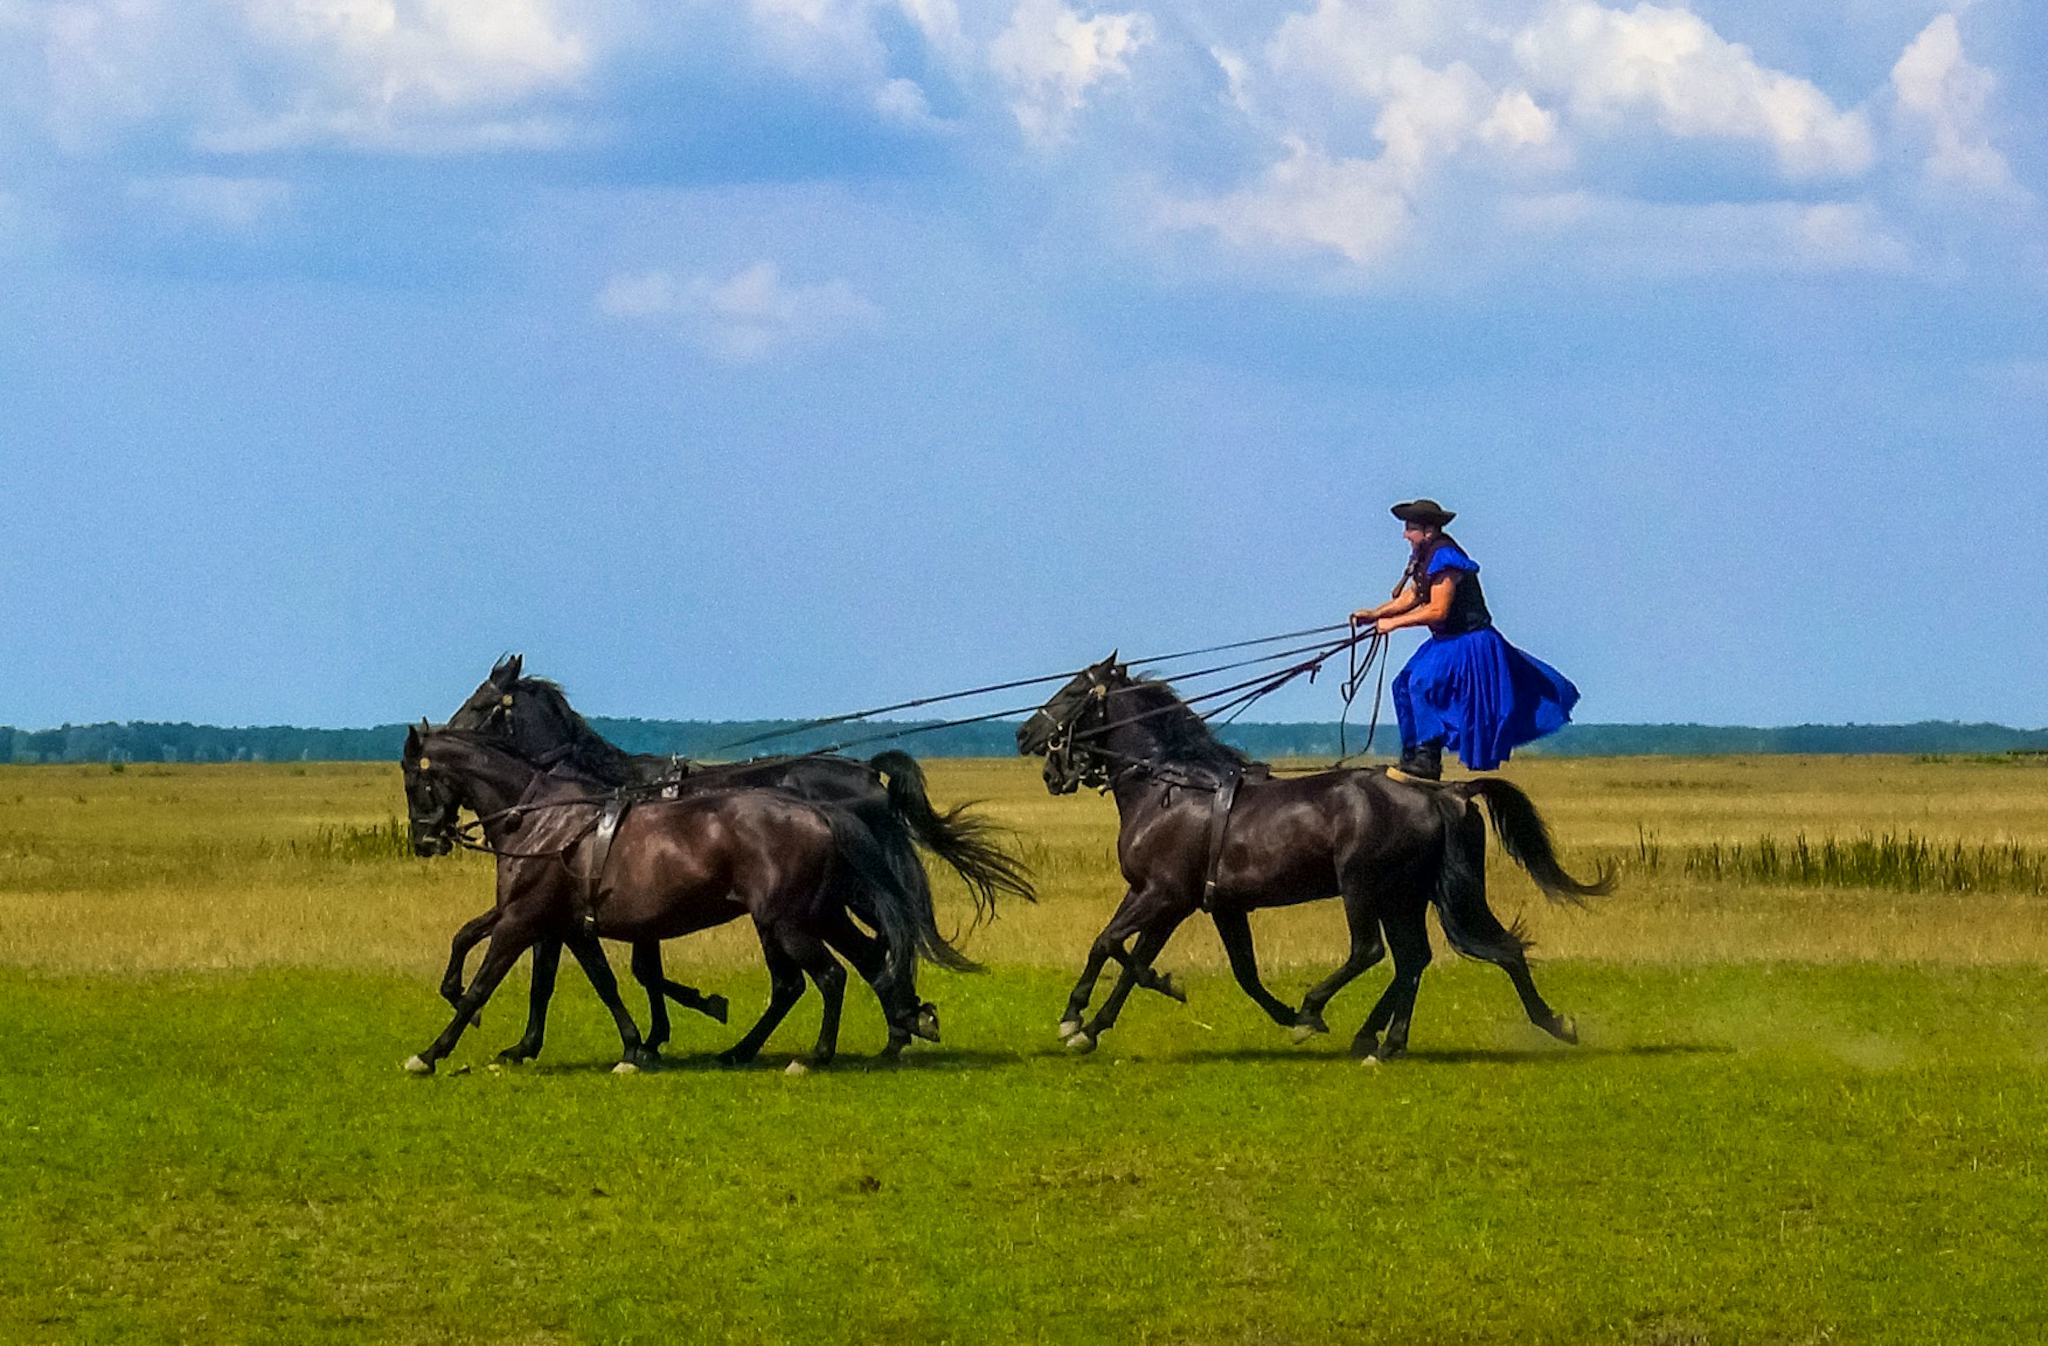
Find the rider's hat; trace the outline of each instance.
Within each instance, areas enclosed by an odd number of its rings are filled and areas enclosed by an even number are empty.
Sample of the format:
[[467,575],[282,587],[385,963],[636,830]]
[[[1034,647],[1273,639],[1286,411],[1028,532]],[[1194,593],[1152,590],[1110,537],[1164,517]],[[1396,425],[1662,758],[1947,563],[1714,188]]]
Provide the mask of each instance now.
[[1440,527],[1456,518],[1455,512],[1444,509],[1438,502],[1426,497],[1393,505],[1390,512],[1397,518],[1405,522]]

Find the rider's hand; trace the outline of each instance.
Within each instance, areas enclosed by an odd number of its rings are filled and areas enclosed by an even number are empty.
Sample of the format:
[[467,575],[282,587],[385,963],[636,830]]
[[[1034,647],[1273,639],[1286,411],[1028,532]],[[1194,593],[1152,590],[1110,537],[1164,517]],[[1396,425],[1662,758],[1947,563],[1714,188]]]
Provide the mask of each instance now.
[[1375,609],[1358,609],[1350,614],[1350,623],[1355,626],[1375,620]]

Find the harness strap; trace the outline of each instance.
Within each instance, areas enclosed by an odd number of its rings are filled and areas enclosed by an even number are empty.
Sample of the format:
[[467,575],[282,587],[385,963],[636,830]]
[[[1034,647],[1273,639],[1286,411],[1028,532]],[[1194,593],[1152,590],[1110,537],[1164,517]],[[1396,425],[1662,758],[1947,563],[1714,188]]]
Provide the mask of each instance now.
[[620,821],[631,805],[632,800],[621,790],[606,799],[589,834],[591,842],[582,883],[579,887],[579,921],[586,933],[594,935],[596,931],[597,907],[602,882]]
[[1242,776],[1241,771],[1226,772],[1212,795],[1208,832],[1206,869],[1200,905],[1203,910],[1211,910],[1217,883],[1229,818]]

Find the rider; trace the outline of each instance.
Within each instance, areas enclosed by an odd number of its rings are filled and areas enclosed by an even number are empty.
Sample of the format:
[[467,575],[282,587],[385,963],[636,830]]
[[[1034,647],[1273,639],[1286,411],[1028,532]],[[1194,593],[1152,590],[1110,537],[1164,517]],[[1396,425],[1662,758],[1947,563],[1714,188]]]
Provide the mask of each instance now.
[[1443,747],[1451,746],[1469,770],[1491,770],[1507,760],[1513,748],[1555,731],[1567,723],[1580,692],[1559,672],[1508,644],[1493,627],[1478,577],[1479,567],[1443,528],[1456,516],[1431,499],[1419,499],[1392,506],[1391,513],[1402,522],[1412,555],[1390,602],[1352,612],[1353,624],[1372,622],[1380,635],[1405,627],[1428,625],[1431,634],[1392,683],[1403,748],[1397,770],[1427,780],[1441,779]]

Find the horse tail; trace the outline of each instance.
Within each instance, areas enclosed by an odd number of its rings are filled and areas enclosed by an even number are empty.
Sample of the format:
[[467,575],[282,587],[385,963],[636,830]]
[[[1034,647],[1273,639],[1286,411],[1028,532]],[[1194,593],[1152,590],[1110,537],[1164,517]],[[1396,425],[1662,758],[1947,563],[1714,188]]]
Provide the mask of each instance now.
[[968,888],[976,906],[975,924],[995,916],[998,895],[1004,893],[1035,903],[1036,893],[1028,868],[999,844],[1005,830],[985,817],[977,816],[972,803],[963,803],[941,813],[928,800],[923,769],[908,753],[890,749],[868,760],[867,765],[885,779],[889,806],[915,840],[956,872]]
[[1613,869],[1603,865],[1593,882],[1580,881],[1565,871],[1558,861],[1547,824],[1529,797],[1515,785],[1499,777],[1479,777],[1447,787],[1444,793],[1483,800],[1506,853],[1529,874],[1542,892],[1553,901],[1579,903],[1586,897],[1608,895],[1616,885]]
[[848,810],[830,804],[812,803],[829,824],[836,858],[860,890],[856,910],[875,930],[887,953],[881,985],[897,985],[910,976],[921,945],[919,907],[930,908],[928,895],[922,904],[869,826]]
[[1455,797],[1446,789],[1435,798],[1443,823],[1443,842],[1433,899],[1446,938],[1462,956],[1508,966],[1522,961],[1531,944],[1520,921],[1505,927],[1487,902],[1485,867],[1485,823],[1463,798]]
[[[888,870],[891,891],[902,895],[916,953],[934,964],[954,971],[975,972],[984,970],[939,931],[929,876],[915,849],[913,834],[903,818],[886,804],[865,799],[851,806],[851,819],[863,829],[880,861]],[[877,898],[869,898],[855,909],[865,922],[878,930],[881,913],[867,910]]]

